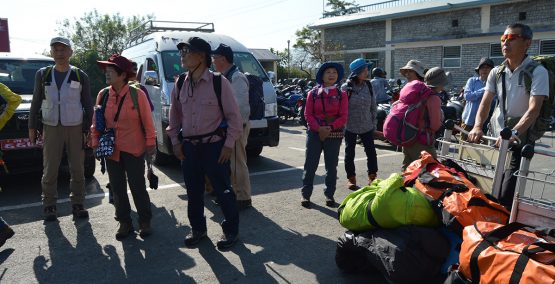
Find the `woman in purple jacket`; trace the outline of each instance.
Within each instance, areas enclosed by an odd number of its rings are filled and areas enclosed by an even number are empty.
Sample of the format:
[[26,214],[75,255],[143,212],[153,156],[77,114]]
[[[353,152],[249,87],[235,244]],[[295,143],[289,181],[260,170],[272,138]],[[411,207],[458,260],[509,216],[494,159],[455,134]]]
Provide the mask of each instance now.
[[316,80],[319,85],[314,89],[308,93],[304,115],[308,125],[306,147],[306,154],[303,175],[303,181],[301,205],[306,208],[311,207],[310,199],[313,189],[313,181],[322,150],[324,151],[324,156],[326,172],[324,196],[326,197],[326,206],[333,207],[337,205],[334,199],[334,195],[336,187],[338,158],[348,113],[348,99],[347,94],[341,91],[337,85],[342,78],[344,73],[343,67],[339,63],[325,62],[319,69],[316,76]]

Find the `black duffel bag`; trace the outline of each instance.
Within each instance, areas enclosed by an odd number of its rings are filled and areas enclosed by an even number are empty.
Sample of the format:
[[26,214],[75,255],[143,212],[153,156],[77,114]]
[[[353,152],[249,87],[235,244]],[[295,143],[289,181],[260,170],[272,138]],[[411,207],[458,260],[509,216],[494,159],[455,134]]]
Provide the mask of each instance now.
[[370,273],[378,271],[391,283],[442,283],[446,276],[441,274],[441,268],[449,253],[450,246],[448,241],[437,229],[413,226],[404,226],[396,229],[377,229],[356,234],[347,231],[344,236],[338,239],[335,259],[338,267],[346,273]]

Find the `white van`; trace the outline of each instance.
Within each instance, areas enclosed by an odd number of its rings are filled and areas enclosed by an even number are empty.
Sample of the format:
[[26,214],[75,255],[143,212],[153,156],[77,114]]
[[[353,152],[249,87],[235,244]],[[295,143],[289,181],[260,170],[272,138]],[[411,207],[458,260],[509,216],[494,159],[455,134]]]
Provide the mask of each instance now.
[[170,95],[178,75],[186,71],[181,65],[180,56],[176,46],[180,41],[185,41],[194,36],[204,39],[215,49],[221,43],[230,46],[234,52],[234,62],[242,72],[259,76],[263,81],[265,108],[264,118],[260,120],[250,120],[251,128],[247,148],[247,154],[252,157],[260,155],[263,146],[277,146],[279,142],[279,120],[277,116],[277,104],[275,91],[268,76],[259,62],[245,46],[228,36],[213,33],[213,23],[194,23],[149,21],[131,33],[134,33],[122,55],[138,63],[138,79],[147,89],[154,106],[153,115],[157,138],[157,150],[154,159],[155,163],[162,164],[169,161],[169,156],[173,154],[171,142],[165,131],[169,121]]

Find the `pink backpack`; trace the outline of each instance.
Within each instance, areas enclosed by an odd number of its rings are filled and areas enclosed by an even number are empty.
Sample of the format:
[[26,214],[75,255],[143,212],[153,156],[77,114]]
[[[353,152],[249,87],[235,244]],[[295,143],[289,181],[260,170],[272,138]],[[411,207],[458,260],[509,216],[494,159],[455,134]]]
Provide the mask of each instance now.
[[425,119],[424,116],[427,99],[433,94],[432,90],[421,81],[415,80],[406,85],[400,92],[400,99],[393,104],[390,112],[386,118],[383,127],[383,135],[393,144],[399,146],[409,146],[417,142],[424,142],[430,146],[434,141],[431,133],[419,128],[419,121]]

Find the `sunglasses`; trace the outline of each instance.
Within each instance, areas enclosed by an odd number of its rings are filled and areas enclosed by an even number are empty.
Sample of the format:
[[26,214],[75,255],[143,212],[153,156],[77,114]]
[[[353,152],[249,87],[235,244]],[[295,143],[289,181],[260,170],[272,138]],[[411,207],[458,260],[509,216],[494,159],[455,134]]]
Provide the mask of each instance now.
[[192,50],[188,49],[190,48],[185,47],[181,49],[180,48],[179,53],[182,57],[183,56],[192,52]]
[[519,34],[505,34],[500,37],[501,42],[504,42],[508,40],[511,41],[517,39],[526,39],[526,38]]

